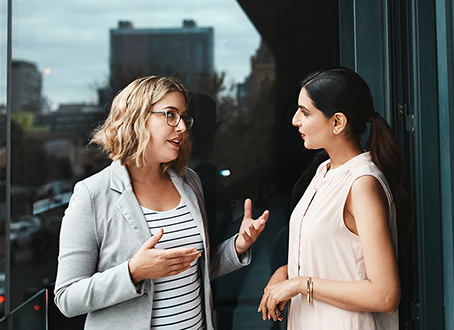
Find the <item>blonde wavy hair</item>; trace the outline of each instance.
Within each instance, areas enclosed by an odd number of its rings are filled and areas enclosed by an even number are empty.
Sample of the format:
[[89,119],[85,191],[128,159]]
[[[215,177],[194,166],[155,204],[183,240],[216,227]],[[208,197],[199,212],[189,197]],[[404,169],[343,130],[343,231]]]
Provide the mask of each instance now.
[[[145,165],[147,158],[146,148],[151,136],[146,124],[153,106],[171,92],[178,91],[184,96],[186,105],[188,104],[188,95],[186,90],[182,84],[174,78],[168,77],[149,76],[137,79],[124,88],[114,99],[108,116],[104,123],[94,131],[90,144],[96,144],[100,146],[107,157],[115,161],[119,160],[122,165],[134,162],[137,167],[141,167]],[[180,175],[183,175],[187,169],[191,148],[190,140],[186,138],[181,145],[179,155],[176,159],[168,163],[162,164],[162,169],[165,173],[169,167],[173,169]]]

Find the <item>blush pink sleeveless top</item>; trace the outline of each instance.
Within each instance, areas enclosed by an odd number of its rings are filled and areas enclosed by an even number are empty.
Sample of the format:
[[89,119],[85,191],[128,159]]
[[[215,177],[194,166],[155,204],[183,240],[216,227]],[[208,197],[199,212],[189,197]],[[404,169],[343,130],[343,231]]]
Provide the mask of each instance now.
[[[302,198],[291,215],[289,233],[288,277],[305,276],[342,281],[359,281],[367,278],[363,253],[359,237],[351,232],[345,225],[343,218],[343,211],[346,200],[353,183],[358,178],[365,175],[370,175],[376,178],[382,185],[389,203],[389,222],[394,248],[397,253],[397,232],[394,200],[389,187],[384,176],[371,160],[370,156],[368,152],[357,156],[341,166],[328,171],[329,160],[321,164]],[[319,301],[313,300],[313,304],[308,304],[305,295],[298,295],[290,301],[288,320],[288,330],[398,330],[398,312],[391,314],[347,311]]]

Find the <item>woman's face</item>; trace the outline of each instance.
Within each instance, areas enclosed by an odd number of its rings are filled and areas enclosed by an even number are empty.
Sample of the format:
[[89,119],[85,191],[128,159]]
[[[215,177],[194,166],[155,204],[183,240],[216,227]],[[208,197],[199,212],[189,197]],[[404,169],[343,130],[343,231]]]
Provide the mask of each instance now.
[[292,124],[297,127],[304,141],[304,146],[308,149],[317,149],[326,148],[327,144],[333,136],[333,127],[331,124],[331,120],[326,118],[323,113],[314,106],[304,87],[300,91],[298,102],[298,109],[293,117]]
[[[178,157],[180,148],[186,136],[186,128],[183,117],[175,128],[167,125],[165,113],[151,113],[147,121],[147,126],[150,132],[151,137],[148,143],[147,157],[149,160],[156,161],[160,163],[166,163],[174,160]],[[167,94],[149,110],[151,111],[173,111],[178,113],[184,117],[187,113],[186,105],[184,96],[180,92],[174,91]]]

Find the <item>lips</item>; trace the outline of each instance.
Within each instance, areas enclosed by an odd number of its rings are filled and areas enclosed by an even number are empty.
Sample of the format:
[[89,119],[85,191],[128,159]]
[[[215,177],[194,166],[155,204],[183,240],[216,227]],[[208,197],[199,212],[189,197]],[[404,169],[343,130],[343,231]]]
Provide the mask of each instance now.
[[183,140],[182,138],[174,138],[167,140],[167,141],[174,146],[179,148],[180,147]]

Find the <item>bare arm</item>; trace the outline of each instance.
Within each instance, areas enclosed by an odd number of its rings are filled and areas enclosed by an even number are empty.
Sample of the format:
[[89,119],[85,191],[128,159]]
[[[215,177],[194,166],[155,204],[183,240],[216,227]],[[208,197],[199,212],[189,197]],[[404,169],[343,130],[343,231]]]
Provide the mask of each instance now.
[[[356,231],[360,238],[364,255],[367,274],[367,279],[362,281],[336,281],[313,278],[313,298],[343,309],[358,311],[391,313],[396,310],[400,301],[400,285],[397,264],[390,233],[388,221],[388,202],[380,183],[373,176],[363,176],[355,181],[346,202],[345,209],[347,213],[353,217]],[[269,289],[262,298],[261,307],[264,318],[269,315],[276,321],[274,306],[299,294],[306,294],[306,276],[301,276],[283,282]]]

